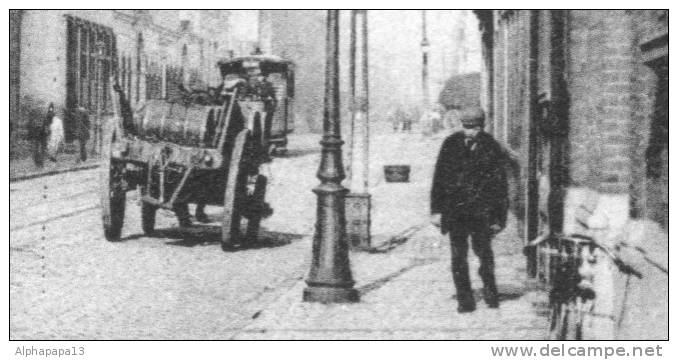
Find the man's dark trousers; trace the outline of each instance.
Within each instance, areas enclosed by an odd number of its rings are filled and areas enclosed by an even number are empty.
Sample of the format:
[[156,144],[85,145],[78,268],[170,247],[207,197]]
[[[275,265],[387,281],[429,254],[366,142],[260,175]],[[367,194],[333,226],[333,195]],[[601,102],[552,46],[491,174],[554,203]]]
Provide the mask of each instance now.
[[486,220],[480,217],[468,215],[461,215],[455,217],[451,223],[449,232],[451,248],[452,272],[457,294],[457,298],[460,304],[469,305],[474,302],[469,274],[468,257],[469,236],[473,251],[480,260],[479,274],[483,282],[484,297],[487,304],[497,304],[497,292],[494,271],[494,255],[491,246],[492,235]]

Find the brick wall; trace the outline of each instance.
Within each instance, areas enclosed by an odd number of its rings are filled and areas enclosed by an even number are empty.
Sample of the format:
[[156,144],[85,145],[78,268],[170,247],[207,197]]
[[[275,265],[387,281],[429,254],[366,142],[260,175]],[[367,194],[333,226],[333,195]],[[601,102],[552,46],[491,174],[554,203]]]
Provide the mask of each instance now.
[[642,63],[640,44],[660,29],[661,15],[653,11],[571,11],[569,15],[570,45],[568,83],[571,96],[570,119],[570,156],[572,185],[588,187],[606,193],[628,193],[636,207],[636,215],[642,217],[644,213],[643,205],[647,198],[645,152],[647,148],[654,107],[655,89],[657,79],[652,69]]
[[[668,13],[664,10],[653,10],[649,11],[633,10],[627,12],[633,20],[634,32],[634,72],[632,88],[632,103],[635,109],[632,113],[633,127],[633,149],[631,161],[633,165],[631,190],[632,214],[633,218],[643,218],[648,217],[663,224],[667,215],[664,203],[668,203],[668,199],[662,199],[668,190],[668,185],[663,183],[665,179],[648,177],[648,173],[653,171],[647,167],[646,153],[651,142],[657,139],[651,139],[653,121],[663,121],[660,119],[668,111],[667,92],[657,94],[658,84],[661,80],[655,70],[643,62],[650,59],[641,48],[649,41],[667,33],[668,27]],[[655,102],[659,102],[659,112],[655,114]],[[656,161],[661,162],[660,155],[655,154]]]
[[[567,11],[566,30],[566,83],[569,99],[568,120],[569,124],[568,155],[570,186],[581,186],[606,193],[627,194],[637,188],[642,198],[645,152],[653,109],[656,78],[652,70],[641,62],[639,44],[657,31],[664,13],[655,11],[575,11]],[[524,98],[518,90],[507,92],[516,75],[516,70],[512,65],[522,55],[507,51],[506,43],[521,45],[518,39],[523,28],[508,28],[504,23],[508,13],[515,17],[519,12],[494,11],[493,54],[493,101],[494,124],[490,130],[496,138],[516,146],[511,146],[515,151],[521,147],[518,142],[509,141],[516,135],[524,137],[520,116],[513,111]],[[550,16],[548,11],[541,11],[539,17],[538,92],[548,96],[552,86],[551,60]],[[514,85],[525,85],[518,82]]]
[[[569,168],[572,182],[565,208],[566,231],[581,231],[572,220],[574,211],[588,199],[599,198],[595,205],[589,207],[593,212],[592,218],[601,219],[600,224],[608,224],[610,229],[598,238],[612,247],[628,231],[629,217],[646,217],[654,210],[650,199],[660,192],[650,186],[646,168],[646,153],[650,140],[655,108],[655,90],[658,80],[652,69],[643,63],[640,45],[647,34],[655,31],[658,18],[652,11],[569,11],[569,38],[568,88],[570,96]],[[600,260],[601,265],[595,272],[596,312],[614,316],[614,321],[601,318],[592,321],[593,327],[585,330],[586,338],[598,339],[660,337],[665,328],[659,322],[652,336],[635,325],[640,321],[665,312],[665,283],[659,283],[650,277],[637,282],[628,282],[625,275],[621,274],[608,258]],[[656,303],[642,302],[642,293],[653,286],[657,289]],[[655,235],[650,240],[644,235],[635,241],[650,255],[648,244],[659,238]],[[632,302],[625,315],[617,309],[619,304]],[[626,283],[623,287],[612,284]]]
[[570,11],[570,46],[568,78],[569,92],[571,97],[570,118],[570,149],[571,179],[574,186],[584,186],[604,192],[619,193],[627,192],[631,181],[631,156],[632,147],[630,142],[632,119],[631,93],[633,66],[632,20],[624,11]]

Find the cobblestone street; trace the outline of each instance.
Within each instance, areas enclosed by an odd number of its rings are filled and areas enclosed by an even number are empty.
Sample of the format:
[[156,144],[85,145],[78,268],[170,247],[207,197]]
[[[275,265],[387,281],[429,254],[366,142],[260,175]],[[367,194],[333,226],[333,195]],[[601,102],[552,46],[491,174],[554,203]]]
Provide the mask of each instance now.
[[[156,234],[152,237],[142,236],[139,210],[133,194],[129,192],[123,239],[120,243],[108,243],[103,236],[98,202],[97,169],[67,173],[14,183],[11,188],[10,295],[10,334],[12,339],[222,339],[230,337],[247,323],[276,293],[303,277],[308,268],[303,261],[310,245],[307,239],[312,223],[312,212],[306,217],[288,209],[313,205],[312,187],[317,182],[313,175],[318,157],[316,151],[300,148],[297,154],[293,148],[289,159],[279,159],[272,171],[281,177],[271,183],[269,200],[279,211],[264,224],[256,247],[231,253],[223,253],[219,245],[218,208],[208,208],[207,212],[216,223],[180,231],[173,214],[159,212]],[[305,171],[293,183],[281,180],[300,169]],[[287,166],[291,161],[301,168]]]
[[[353,273],[362,302],[352,305],[321,305],[300,302],[309,266],[311,237],[314,220],[315,196],[310,190],[319,183],[315,175],[319,158],[316,135],[292,136],[288,157],[276,159],[271,169],[272,179],[267,197],[276,211],[263,225],[260,242],[251,248],[225,254],[219,247],[218,208],[207,208],[214,223],[180,231],[171,213],[161,213],[154,237],[141,236],[140,215],[133,193],[129,195],[122,243],[108,243],[103,238],[98,206],[96,169],[60,174],[11,184],[10,292],[10,335],[12,339],[251,339],[328,338],[354,339],[369,338],[418,339],[536,339],[544,337],[546,322],[531,305],[539,297],[524,286],[524,260],[514,228],[509,228],[495,240],[501,309],[489,310],[480,302],[478,311],[468,315],[456,314],[447,241],[427,223],[430,174],[441,137],[424,139],[414,134],[376,135],[379,145],[372,159],[373,231],[374,253],[351,252]],[[395,159],[413,165],[411,183],[384,183],[380,167]],[[477,261],[472,255],[471,268],[475,291],[481,288],[476,275]]]

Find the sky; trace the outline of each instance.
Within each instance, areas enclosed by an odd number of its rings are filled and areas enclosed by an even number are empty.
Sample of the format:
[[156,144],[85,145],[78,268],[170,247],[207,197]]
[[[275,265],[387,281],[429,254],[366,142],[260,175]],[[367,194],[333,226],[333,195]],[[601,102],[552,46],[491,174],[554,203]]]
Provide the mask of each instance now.
[[[368,31],[370,80],[370,94],[371,118],[375,120],[385,120],[399,107],[407,108],[422,107],[422,10],[369,10],[368,15]],[[460,73],[476,72],[481,70],[480,36],[476,17],[469,10],[426,10],[427,36],[430,43],[429,62],[429,90],[431,102],[435,102],[445,80],[451,76]],[[231,11],[233,36],[238,39],[256,40],[258,32],[257,24],[258,10],[238,10]],[[347,90],[348,82],[350,11],[340,11],[340,28],[341,38],[340,57],[342,92]],[[325,42],[324,30],[321,26],[322,34],[310,34],[299,41]],[[311,12],[299,12],[299,16],[314,16],[322,22],[326,16],[325,9]],[[321,67],[306,69],[302,67],[299,71],[318,71],[320,77],[325,76]],[[323,84],[323,79],[315,79],[309,86],[316,89]],[[307,19],[297,19],[288,26],[308,24]],[[319,52],[314,62],[324,64],[324,52]],[[293,34],[305,34],[303,27],[294,30]],[[317,44],[309,47],[323,49],[324,44]],[[322,95],[320,95],[312,102],[322,102]],[[322,103],[308,105],[315,108],[322,107]],[[308,95],[303,101],[311,101]],[[320,114],[311,117],[321,118]],[[315,78],[316,73],[309,78]]]
[[[373,106],[374,118],[379,119],[385,117],[398,106],[419,106],[422,102],[422,54],[421,50],[422,32],[422,10],[375,10],[368,12],[368,32],[370,79],[370,102]],[[431,102],[435,102],[445,80],[454,74],[481,71],[480,36],[476,18],[470,11],[450,10],[430,10],[426,12],[427,26],[427,36],[430,44],[429,61],[429,90]],[[349,28],[349,12],[343,12],[341,26],[345,29]],[[348,45],[347,36],[342,36],[343,54],[348,54]],[[459,35],[463,28],[463,37]]]

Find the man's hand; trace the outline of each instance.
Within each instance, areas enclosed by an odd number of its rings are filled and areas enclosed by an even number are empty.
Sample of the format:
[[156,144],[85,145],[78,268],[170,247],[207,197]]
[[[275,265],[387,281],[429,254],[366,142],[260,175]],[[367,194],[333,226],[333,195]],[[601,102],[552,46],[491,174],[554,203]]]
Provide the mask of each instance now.
[[441,215],[440,213],[436,213],[431,215],[431,219],[430,220],[432,225],[439,227],[441,226]]
[[502,229],[502,227],[501,226],[497,224],[494,224],[490,226],[490,232],[491,230],[492,234],[496,234],[500,232]]

